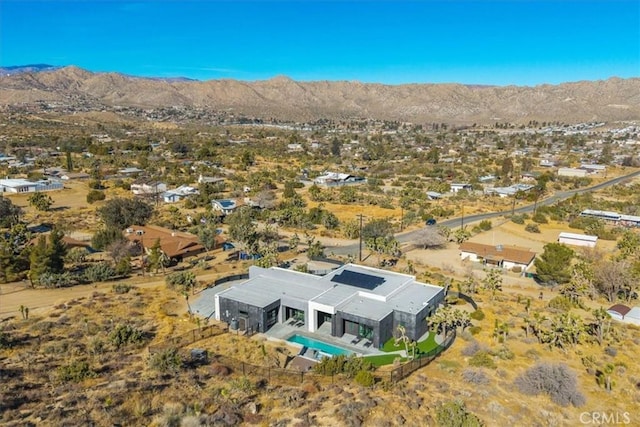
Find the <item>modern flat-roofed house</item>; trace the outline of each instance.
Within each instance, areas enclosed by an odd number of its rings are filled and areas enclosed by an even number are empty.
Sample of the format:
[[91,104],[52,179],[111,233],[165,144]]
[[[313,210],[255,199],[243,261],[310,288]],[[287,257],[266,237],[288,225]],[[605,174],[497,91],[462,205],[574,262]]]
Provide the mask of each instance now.
[[47,180],[46,179],[34,181],[23,179],[0,179],[0,193],[5,193],[3,192],[18,194],[31,193],[35,192],[59,190],[64,188],[63,184],[59,182]]
[[481,262],[485,264],[499,267],[509,269],[520,267],[523,272],[527,270],[532,266],[535,259],[536,253],[531,251],[527,248],[504,245],[489,245],[467,241],[459,245],[461,260],[468,259],[473,262]]
[[215,319],[227,322],[237,321],[239,329],[265,332],[278,323],[295,322],[310,332],[340,337],[347,334],[369,340],[376,349],[393,337],[398,326],[404,326],[408,337],[413,340],[417,340],[428,331],[427,317],[434,313],[444,298],[444,288],[419,282],[412,276],[348,263],[323,277],[274,267],[267,269],[251,266],[249,272],[249,280],[219,293],[215,297]]
[[199,242],[198,237],[190,233],[175,231],[162,227],[153,225],[141,226],[134,225],[126,229],[124,235],[129,241],[138,245],[143,251],[148,252],[158,240],[163,254],[171,260],[179,261],[187,257],[197,255],[205,251],[205,247]]
[[221,215],[227,215],[233,213],[237,207],[236,201],[231,199],[223,199],[221,200],[212,200],[212,206],[213,210],[220,212]]
[[159,195],[167,191],[167,187],[165,183],[154,181],[138,181],[138,182],[131,184],[131,190],[134,195],[146,196],[153,195]]
[[314,184],[328,187],[348,185],[353,185],[366,183],[366,179],[362,177],[358,177],[350,174],[333,172],[325,172],[324,175],[319,176],[314,179]]
[[462,190],[471,191],[473,188],[472,184],[466,183],[453,183],[451,184],[450,185],[450,191],[454,193],[458,193],[457,192]]
[[559,235],[558,240],[559,243],[563,243],[568,245],[590,247],[595,247],[597,242],[598,238],[597,236],[565,232],[561,232]]
[[174,203],[179,201],[189,196],[199,194],[199,192],[196,188],[186,185],[182,185],[174,189],[168,190],[163,194],[163,199],[165,203]]

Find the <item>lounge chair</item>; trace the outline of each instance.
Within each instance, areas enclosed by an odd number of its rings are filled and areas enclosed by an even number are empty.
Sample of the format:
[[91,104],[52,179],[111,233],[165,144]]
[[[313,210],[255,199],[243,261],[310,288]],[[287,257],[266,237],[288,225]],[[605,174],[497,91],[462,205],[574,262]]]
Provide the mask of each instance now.
[[351,339],[351,344],[355,345],[359,343],[362,339],[361,337],[355,337],[352,341]]
[[367,348],[371,346],[372,344],[372,342],[368,340],[364,343],[363,347]]

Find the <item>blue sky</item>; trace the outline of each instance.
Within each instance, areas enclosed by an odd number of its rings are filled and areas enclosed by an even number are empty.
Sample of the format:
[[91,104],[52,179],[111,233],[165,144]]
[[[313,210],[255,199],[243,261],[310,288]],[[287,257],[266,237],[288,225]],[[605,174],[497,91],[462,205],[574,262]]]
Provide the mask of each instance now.
[[142,76],[173,77],[182,76],[204,80],[216,79],[262,80],[283,74],[298,80],[353,80],[391,84],[456,82],[469,84],[526,85],[640,76],[640,0],[566,1],[501,0],[397,1],[196,1],[146,1],[88,0],[46,1],[0,0],[0,66],[42,63],[57,65],[75,65],[93,71],[113,71]]

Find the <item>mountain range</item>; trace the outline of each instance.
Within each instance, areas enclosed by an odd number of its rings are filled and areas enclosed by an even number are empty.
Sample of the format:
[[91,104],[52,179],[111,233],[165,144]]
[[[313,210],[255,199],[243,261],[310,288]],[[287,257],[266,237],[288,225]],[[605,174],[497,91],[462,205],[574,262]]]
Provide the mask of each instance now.
[[325,119],[367,118],[404,121],[416,123],[441,122],[466,124],[496,122],[526,123],[531,120],[568,122],[635,120],[640,119],[640,78],[611,78],[606,80],[565,83],[557,85],[519,86],[486,86],[455,84],[417,84],[389,85],[348,81],[324,81],[302,82],[281,76],[268,80],[250,82],[234,80],[195,81],[187,79],[140,78],[117,73],[95,73],[74,66],[60,67],[39,64],[29,66],[0,68],[0,106],[40,102],[89,105],[97,109],[112,106],[124,106],[150,108],[178,106],[203,108],[256,117],[298,121]]

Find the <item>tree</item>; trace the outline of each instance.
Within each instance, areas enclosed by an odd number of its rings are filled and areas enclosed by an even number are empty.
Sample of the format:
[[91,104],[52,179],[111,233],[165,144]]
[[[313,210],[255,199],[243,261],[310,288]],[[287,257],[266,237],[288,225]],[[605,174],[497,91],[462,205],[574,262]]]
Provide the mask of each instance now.
[[393,235],[393,226],[388,219],[375,219],[369,222],[363,227],[362,232],[362,238],[365,240],[373,238],[384,237],[388,237]]
[[581,261],[573,266],[572,269],[571,279],[560,288],[560,293],[568,298],[573,304],[577,306],[581,304],[581,297],[586,295],[593,297],[595,290],[594,284],[595,276],[593,269],[592,264]]
[[632,230],[626,230],[619,239],[617,243],[617,247],[620,251],[619,258],[624,259],[632,258],[637,257],[640,252],[640,235]]
[[456,242],[456,243],[460,244],[464,242],[470,238],[471,234],[469,230],[465,227],[457,228],[454,233],[454,238]]
[[423,227],[423,228],[417,232],[414,241],[416,244],[424,247],[424,249],[431,248],[440,248],[446,245],[447,239],[442,232],[440,228],[432,226]]
[[248,252],[254,253],[257,249],[257,245],[259,237],[256,226],[253,221],[251,208],[245,206],[238,209],[233,213],[227,216],[227,222],[229,225],[229,235],[233,241],[239,245],[243,249]]
[[216,245],[217,232],[215,228],[208,224],[204,224],[206,225],[199,226],[197,232],[198,239],[205,248],[208,254],[210,250],[215,249]]
[[491,300],[495,300],[495,296],[498,291],[502,291],[502,287],[503,279],[500,270],[493,268],[489,268],[491,269],[485,270],[486,274],[485,278],[482,281],[482,285],[484,289],[491,292]]
[[92,204],[97,201],[102,201],[106,199],[106,196],[104,192],[99,190],[90,190],[87,194],[86,199],[87,203]]
[[340,157],[341,151],[341,143],[335,136],[331,142],[330,148],[331,154],[335,157]]
[[574,251],[563,244],[559,243],[549,243],[544,246],[544,251],[539,257],[535,259],[534,264],[536,268],[538,278],[544,283],[554,285],[567,283],[571,278],[571,265],[574,255]]
[[637,280],[633,277],[630,263],[626,260],[601,260],[597,265],[595,272],[595,279],[594,281],[596,289],[606,297],[609,302],[615,302],[619,296],[624,296],[629,303],[638,285]]
[[107,228],[111,228],[119,230],[123,230],[132,225],[145,225],[154,213],[154,208],[147,203],[139,199],[132,199],[116,198],[107,201],[103,207],[98,210],[100,216]]
[[0,195],[0,227],[11,227],[19,222],[20,216],[24,213],[20,207],[14,205],[11,200]]
[[601,346],[607,334],[610,329],[611,321],[611,317],[607,311],[607,310],[602,307],[592,310],[593,320],[591,324],[591,333],[595,336],[598,343]]
[[69,152],[68,150],[66,153],[66,168],[68,172],[72,172],[73,170],[73,163],[70,150]]
[[64,234],[58,228],[54,228],[48,236],[40,236],[35,245],[32,247],[30,257],[30,269],[29,276],[32,284],[40,284],[40,277],[46,274],[58,274],[63,272],[64,268],[64,259],[66,255],[67,249],[66,245],[63,241]]
[[169,261],[165,253],[161,250],[160,240],[158,237],[148,252],[148,263],[150,269],[155,269],[156,274],[161,267],[164,275],[165,268]]
[[36,192],[31,194],[28,198],[29,204],[35,208],[40,211],[49,211],[53,202],[52,198],[46,194],[41,192]]

